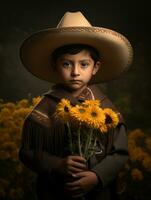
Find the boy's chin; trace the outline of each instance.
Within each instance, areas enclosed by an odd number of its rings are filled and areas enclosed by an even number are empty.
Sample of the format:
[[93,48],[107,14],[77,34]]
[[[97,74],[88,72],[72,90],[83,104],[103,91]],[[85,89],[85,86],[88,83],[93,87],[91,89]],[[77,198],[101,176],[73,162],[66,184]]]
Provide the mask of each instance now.
[[71,91],[76,91],[81,90],[81,89],[86,87],[86,85],[83,85],[74,84],[70,85],[66,85],[67,88]]

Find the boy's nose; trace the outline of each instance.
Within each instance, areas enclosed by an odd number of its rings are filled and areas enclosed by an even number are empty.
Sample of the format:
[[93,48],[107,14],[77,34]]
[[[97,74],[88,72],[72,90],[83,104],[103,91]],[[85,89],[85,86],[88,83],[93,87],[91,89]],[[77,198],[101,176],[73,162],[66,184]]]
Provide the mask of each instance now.
[[72,67],[71,76],[79,76],[80,75],[79,70],[77,65],[76,65]]

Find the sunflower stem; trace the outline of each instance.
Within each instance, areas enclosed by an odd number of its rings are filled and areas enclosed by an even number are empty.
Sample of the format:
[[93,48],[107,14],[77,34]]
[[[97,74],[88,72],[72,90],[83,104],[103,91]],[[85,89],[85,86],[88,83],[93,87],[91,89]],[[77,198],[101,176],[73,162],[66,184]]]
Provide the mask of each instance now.
[[78,133],[78,147],[80,156],[84,156],[82,155],[81,144],[81,140],[80,135],[81,131],[79,130],[81,130],[81,126],[79,124]]
[[93,131],[93,129],[90,129],[90,131],[87,135],[87,137],[84,151],[84,155],[86,159],[87,161],[89,157],[89,149],[91,144],[91,140]]
[[69,146],[71,153],[72,155],[73,153],[73,146],[72,137],[71,130],[69,122],[67,122],[68,133],[69,139]]
[[92,149],[93,149],[90,154],[90,158],[92,156],[95,151],[95,149],[97,138],[95,136],[95,138]]

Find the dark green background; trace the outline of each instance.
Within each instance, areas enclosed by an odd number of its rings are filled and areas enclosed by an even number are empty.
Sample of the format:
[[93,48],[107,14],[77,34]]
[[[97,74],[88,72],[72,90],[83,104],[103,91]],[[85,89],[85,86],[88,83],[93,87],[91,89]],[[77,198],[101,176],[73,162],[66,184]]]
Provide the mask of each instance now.
[[16,1],[1,1],[0,6],[0,98],[1,98],[7,101],[16,101],[22,98],[27,98],[30,96],[40,95],[50,88],[50,84],[40,80],[32,75],[24,69],[19,59],[19,48],[22,41],[32,33],[41,29],[51,27],[55,27],[66,11],[81,11],[93,25],[109,28],[119,32],[126,36],[130,41],[134,50],[134,60],[129,71],[119,79],[102,85],[103,89],[119,108],[124,115],[130,128],[150,128],[150,120],[151,122],[150,111],[151,83],[150,77],[151,73],[150,62],[150,37],[151,33],[150,22],[151,16],[150,7],[146,1],[118,1],[84,0],[57,0],[49,1],[29,1]]

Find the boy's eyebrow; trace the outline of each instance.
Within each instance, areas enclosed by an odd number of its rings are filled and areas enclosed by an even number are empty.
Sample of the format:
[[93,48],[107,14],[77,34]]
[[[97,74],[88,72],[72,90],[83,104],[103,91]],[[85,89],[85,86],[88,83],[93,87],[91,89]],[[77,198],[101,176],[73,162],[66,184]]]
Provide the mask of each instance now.
[[[73,60],[66,58],[61,58],[58,60],[62,61],[67,60],[71,62],[73,62]],[[88,58],[80,60],[79,59],[80,62],[85,61],[92,61]]]

